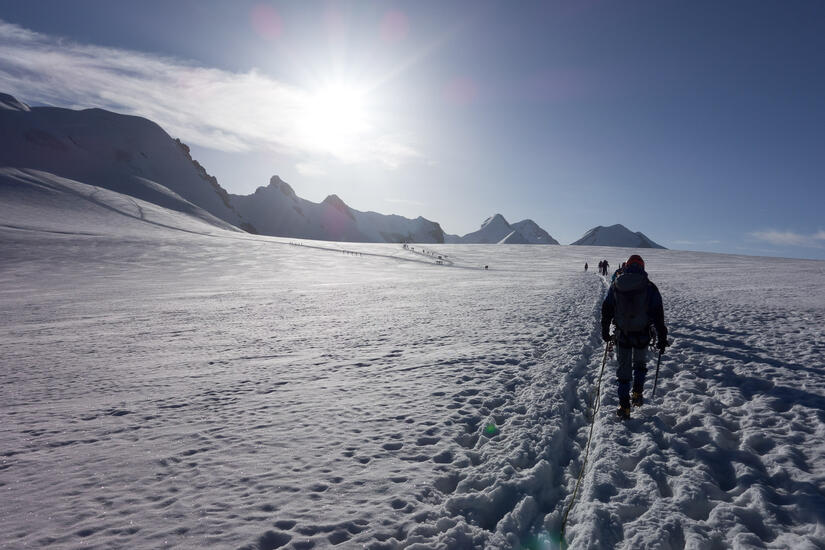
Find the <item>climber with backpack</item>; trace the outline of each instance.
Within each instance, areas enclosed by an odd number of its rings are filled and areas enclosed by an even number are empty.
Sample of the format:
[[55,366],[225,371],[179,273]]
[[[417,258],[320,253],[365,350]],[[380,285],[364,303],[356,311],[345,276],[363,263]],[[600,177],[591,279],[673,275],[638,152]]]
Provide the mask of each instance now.
[[[662,353],[669,344],[667,338],[667,329],[664,323],[664,314],[662,297],[658,289],[648,278],[643,259],[638,255],[633,254],[627,261],[610,287],[602,305],[601,321],[602,337],[606,343],[612,342],[615,336],[616,357],[618,362],[617,375],[619,404],[617,415],[623,419],[629,418],[631,404],[637,407],[643,405],[643,391],[647,367],[647,348],[651,342],[651,325],[655,330],[656,348]],[[615,334],[611,335],[610,330],[612,322],[616,327]]]
[[611,278],[611,284],[614,283],[617,278],[622,272],[625,266],[626,262],[622,262],[622,263],[618,269],[614,272]]

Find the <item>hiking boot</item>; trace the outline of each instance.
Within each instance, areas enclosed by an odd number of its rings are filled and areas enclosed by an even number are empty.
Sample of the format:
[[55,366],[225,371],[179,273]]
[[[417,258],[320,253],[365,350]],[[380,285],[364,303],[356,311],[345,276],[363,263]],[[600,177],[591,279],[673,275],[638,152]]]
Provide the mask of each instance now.
[[630,418],[630,407],[621,407],[621,406],[617,409],[616,413],[619,418],[623,420],[626,420]]
[[644,401],[642,392],[638,391],[634,391],[631,396],[631,401],[633,406],[635,407],[639,407],[643,405]]

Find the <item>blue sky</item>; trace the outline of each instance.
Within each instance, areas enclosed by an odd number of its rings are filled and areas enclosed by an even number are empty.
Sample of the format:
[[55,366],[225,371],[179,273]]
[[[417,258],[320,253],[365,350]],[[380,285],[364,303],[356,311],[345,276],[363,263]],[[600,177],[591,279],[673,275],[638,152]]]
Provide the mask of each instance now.
[[825,259],[825,14],[824,2],[664,2],[503,2],[216,2],[0,1],[0,88],[32,104],[106,108],[147,116],[192,146],[193,154],[230,192],[247,194],[277,173],[302,196],[316,202],[335,192],[354,208],[435,220],[450,234],[474,231],[486,217],[500,211],[511,223],[529,217],[566,245],[594,226],[621,223],[670,248]]

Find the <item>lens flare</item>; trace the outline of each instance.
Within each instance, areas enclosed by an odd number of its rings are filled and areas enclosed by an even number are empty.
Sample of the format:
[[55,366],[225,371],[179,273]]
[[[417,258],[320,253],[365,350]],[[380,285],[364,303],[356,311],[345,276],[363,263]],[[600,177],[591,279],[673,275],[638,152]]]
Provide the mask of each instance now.
[[489,436],[493,436],[499,433],[499,429],[496,425],[492,423],[488,423],[485,427],[484,429],[484,433]]

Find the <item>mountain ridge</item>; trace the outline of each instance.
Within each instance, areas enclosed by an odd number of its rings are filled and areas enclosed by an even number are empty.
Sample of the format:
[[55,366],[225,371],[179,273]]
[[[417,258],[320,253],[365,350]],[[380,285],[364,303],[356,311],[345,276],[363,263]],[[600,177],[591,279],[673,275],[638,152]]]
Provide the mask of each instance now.
[[[173,138],[154,122],[143,117],[120,114],[97,108],[78,110],[55,107],[31,107],[8,94],[0,94],[0,166],[19,169],[31,169],[117,192],[198,217],[215,225],[239,228],[250,233],[311,239],[374,242],[397,242],[418,240],[429,243],[443,243],[443,231],[438,224],[420,217],[413,219],[351,209],[338,195],[331,194],[319,206],[300,198],[288,184],[275,175],[267,187],[260,187],[250,195],[231,195],[191,154],[190,148],[178,138]],[[296,212],[297,228],[289,228],[272,222],[278,212]],[[250,201],[263,201],[271,211],[249,207]],[[272,200],[285,201],[281,206],[272,205]],[[279,193],[266,192],[274,184]],[[306,218],[307,212],[315,212],[316,218]]]
[[297,195],[290,185],[275,174],[266,187],[260,187],[251,195],[229,195],[232,203],[242,215],[264,234],[295,238],[348,242],[405,242],[444,243],[444,234],[439,224],[421,217],[412,219],[394,214],[387,215],[374,212],[363,212],[352,208],[336,194],[331,194],[318,204]]
[[[334,192],[318,204],[299,197],[291,186],[276,175],[249,195],[230,194],[191,154],[190,148],[178,138],[173,138],[156,123],[143,117],[120,114],[97,108],[77,110],[54,107],[31,107],[11,95],[0,93],[0,166],[41,171],[127,195],[194,216],[219,226],[225,224],[251,233],[294,238],[358,242],[384,242],[538,244],[560,244],[533,220],[527,219],[511,224],[499,213],[488,217],[478,230],[462,236],[445,234],[439,223],[419,217],[412,219],[398,215],[356,211]],[[644,248],[664,248],[640,232],[633,233],[620,224],[608,227],[596,226],[571,245],[622,246]]]

